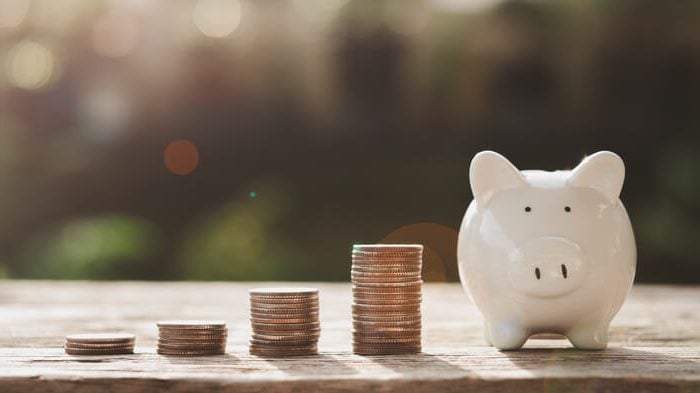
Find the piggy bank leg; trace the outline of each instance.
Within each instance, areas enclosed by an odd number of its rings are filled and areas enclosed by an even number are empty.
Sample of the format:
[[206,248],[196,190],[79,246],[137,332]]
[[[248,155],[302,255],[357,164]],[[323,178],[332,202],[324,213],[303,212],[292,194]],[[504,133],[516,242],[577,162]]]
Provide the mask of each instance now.
[[516,350],[521,348],[527,340],[530,334],[518,323],[513,321],[500,321],[496,322],[492,321],[487,323],[487,327],[488,331],[486,332],[487,340],[488,341],[499,350]]
[[490,346],[493,345],[490,336],[490,327],[487,321],[484,324],[484,337],[486,344]]
[[601,350],[606,348],[608,340],[609,321],[592,321],[579,324],[573,328],[566,334],[569,340],[577,349],[588,350]]

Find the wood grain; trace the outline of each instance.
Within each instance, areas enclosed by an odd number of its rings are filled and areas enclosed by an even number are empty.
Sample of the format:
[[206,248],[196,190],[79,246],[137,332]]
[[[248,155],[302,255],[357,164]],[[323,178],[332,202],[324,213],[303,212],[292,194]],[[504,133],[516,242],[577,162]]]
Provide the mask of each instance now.
[[[350,284],[306,283],[154,283],[132,282],[101,283],[81,282],[3,281],[0,285],[0,392],[172,392],[225,391],[248,392],[344,391],[465,392],[473,391],[486,392],[517,389],[519,393],[548,391],[585,392],[597,391],[700,392],[700,287],[636,286],[612,325],[610,349],[598,352],[577,351],[565,340],[530,340],[523,351],[500,352],[483,344],[482,319],[457,284],[426,284],[424,291],[424,353],[417,355],[364,357],[351,354]],[[321,288],[321,311],[322,335],[319,344],[321,355],[306,358],[264,359],[248,355],[246,345],[250,333],[247,291],[251,287],[280,285],[315,286]],[[229,326],[228,355],[202,358],[168,358],[154,354],[157,319],[225,319]],[[64,354],[61,348],[66,333],[130,331],[137,335],[137,354],[105,357],[72,357]]]

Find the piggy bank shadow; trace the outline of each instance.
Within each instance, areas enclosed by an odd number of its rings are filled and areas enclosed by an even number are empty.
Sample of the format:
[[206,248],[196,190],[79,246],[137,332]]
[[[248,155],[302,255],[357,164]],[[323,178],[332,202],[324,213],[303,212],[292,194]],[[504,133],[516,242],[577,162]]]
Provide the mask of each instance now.
[[646,378],[653,377],[668,378],[697,373],[700,366],[700,361],[656,352],[633,348],[611,347],[604,350],[596,351],[581,350],[574,348],[526,348],[515,351],[500,351],[515,367],[545,376],[563,375],[581,377],[595,376],[609,378]]

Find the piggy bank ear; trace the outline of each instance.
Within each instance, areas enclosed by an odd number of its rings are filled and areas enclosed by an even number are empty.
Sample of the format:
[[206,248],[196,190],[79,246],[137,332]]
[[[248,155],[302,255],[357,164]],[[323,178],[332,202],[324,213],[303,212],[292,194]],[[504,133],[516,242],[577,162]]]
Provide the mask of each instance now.
[[482,151],[474,156],[470,165],[469,175],[470,183],[473,195],[479,205],[483,205],[488,202],[495,193],[501,190],[520,187],[526,184],[524,177],[518,169],[503,156],[493,151]]
[[622,159],[615,153],[608,151],[601,151],[587,157],[573,170],[568,182],[572,186],[593,188],[601,193],[612,203],[617,200],[621,191],[625,174],[625,168]]

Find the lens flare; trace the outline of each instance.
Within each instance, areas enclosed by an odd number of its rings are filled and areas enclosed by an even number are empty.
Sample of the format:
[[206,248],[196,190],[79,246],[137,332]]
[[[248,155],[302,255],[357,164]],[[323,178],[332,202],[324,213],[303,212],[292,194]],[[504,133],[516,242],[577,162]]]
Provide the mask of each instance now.
[[44,87],[51,81],[55,71],[56,61],[54,54],[45,46],[39,43],[32,41],[26,40],[18,43],[11,49],[8,55],[7,72],[11,83],[17,87],[30,90],[34,90]]
[[199,151],[195,144],[187,140],[176,140],[169,143],[164,152],[164,163],[167,169],[172,173],[178,175],[187,175],[193,172],[199,165]]
[[231,34],[237,28],[241,21],[242,13],[242,7],[240,2],[236,0],[200,0],[195,7],[193,14],[193,22],[200,32],[206,36],[216,38],[223,38]]

